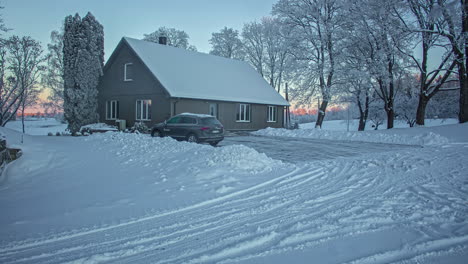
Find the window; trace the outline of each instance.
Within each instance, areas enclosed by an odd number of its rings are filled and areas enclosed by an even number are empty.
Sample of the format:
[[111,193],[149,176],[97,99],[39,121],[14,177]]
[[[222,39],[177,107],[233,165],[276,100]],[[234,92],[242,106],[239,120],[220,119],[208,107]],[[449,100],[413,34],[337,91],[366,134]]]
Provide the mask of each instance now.
[[181,118],[181,122],[179,123],[186,124],[195,124],[197,123],[196,119],[192,117],[182,116]]
[[180,118],[180,116],[176,116],[172,118],[167,121],[167,124],[175,124],[180,123],[181,116]]
[[250,122],[251,120],[251,109],[250,104],[239,104],[239,108],[236,117],[237,122]]
[[277,107],[275,106],[268,106],[267,121],[268,122],[277,122]]
[[151,120],[151,100],[137,100],[136,103],[136,120]]
[[201,119],[201,124],[204,125],[221,125],[221,124],[218,120],[213,117],[210,117],[206,118],[201,118],[200,121]]
[[113,101],[106,101],[106,120],[115,120],[119,118],[119,102],[115,100],[111,100]]
[[131,63],[127,63],[125,64],[124,65],[124,81],[132,81],[133,79],[133,64]]

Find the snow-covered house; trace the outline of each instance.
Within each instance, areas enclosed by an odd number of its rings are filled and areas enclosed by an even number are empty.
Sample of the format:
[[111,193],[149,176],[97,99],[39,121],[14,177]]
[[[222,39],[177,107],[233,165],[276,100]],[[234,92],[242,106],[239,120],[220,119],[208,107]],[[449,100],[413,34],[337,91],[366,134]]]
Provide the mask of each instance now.
[[126,120],[127,126],[131,126],[136,122],[144,122],[149,126],[163,121],[174,115],[185,112],[215,115],[228,130],[253,130],[269,127],[283,127],[284,108],[289,103],[278,93],[248,64],[244,62],[140,40],[124,37],[119,43],[104,67],[104,74],[98,86],[98,109],[101,121],[113,125],[117,119]]

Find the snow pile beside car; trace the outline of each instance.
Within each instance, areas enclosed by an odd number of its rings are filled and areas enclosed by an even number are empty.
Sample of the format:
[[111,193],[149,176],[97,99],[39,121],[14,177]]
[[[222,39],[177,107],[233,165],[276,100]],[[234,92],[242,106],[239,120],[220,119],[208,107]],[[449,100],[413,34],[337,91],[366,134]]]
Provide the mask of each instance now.
[[432,132],[428,132],[417,135],[406,135],[392,131],[394,130],[376,133],[372,131],[357,132],[350,132],[334,131],[315,129],[303,129],[291,130],[283,129],[267,128],[252,133],[255,135],[266,136],[297,137],[300,138],[309,138],[333,140],[360,141],[364,142],[383,143],[414,145],[438,145],[445,144],[449,142],[447,138]]
[[[207,145],[184,142],[180,142],[168,137],[158,138],[153,138],[145,135],[130,133],[110,133],[96,134],[86,139],[89,141],[93,141],[101,143],[100,148],[108,148],[110,144],[112,149],[119,149],[116,153],[123,163],[147,167],[154,163],[161,164],[168,164],[178,163],[178,166],[187,167],[193,172],[208,167],[215,167],[226,168],[231,171],[247,172],[251,174],[267,172],[284,165],[281,161],[274,160],[261,153],[251,148],[241,145],[234,145],[221,148],[217,148]],[[135,153],[142,153],[136,157]]]

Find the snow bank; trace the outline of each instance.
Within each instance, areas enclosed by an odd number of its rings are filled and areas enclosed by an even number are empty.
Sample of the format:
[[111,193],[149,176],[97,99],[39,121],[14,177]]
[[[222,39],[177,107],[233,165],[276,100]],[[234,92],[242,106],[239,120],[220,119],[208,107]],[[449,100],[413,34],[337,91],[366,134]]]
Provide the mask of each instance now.
[[[201,171],[202,168],[213,167],[227,168],[232,171],[241,171],[253,174],[270,171],[279,166],[284,164],[280,161],[274,160],[261,153],[251,148],[241,145],[233,145],[220,148],[207,145],[189,143],[184,141],[180,142],[168,137],[160,138],[153,138],[145,135],[130,133],[124,133],[106,132],[108,133],[94,134],[85,140],[95,142],[97,144],[112,145],[112,149],[118,149],[116,155],[122,158],[122,161],[128,164],[139,164],[143,166],[148,166],[152,163],[156,162],[169,164],[177,161],[185,166],[190,166],[192,171]],[[135,153],[143,153],[143,155],[135,155]],[[109,146],[103,146],[105,149]],[[188,159],[191,163],[187,163]]]
[[80,131],[88,129],[90,130],[111,131],[116,131],[118,130],[115,126],[111,126],[107,124],[103,123],[93,123],[95,124],[91,124],[83,126],[80,129]]
[[393,133],[390,131],[385,131],[385,134],[380,131],[350,132],[322,130],[318,129],[305,129],[291,130],[283,129],[267,128],[252,133],[255,135],[268,136],[272,136],[295,137],[323,139],[332,140],[357,141],[379,143],[406,144],[404,145],[436,145],[445,144],[449,142],[447,138],[432,132],[427,132],[416,135],[406,135],[403,133]]
[[243,170],[248,171],[252,173],[257,173],[261,172],[270,171],[276,167],[284,164],[280,161],[274,160],[270,158],[263,153],[260,153],[253,149],[242,145],[232,145],[219,148],[215,148],[214,151],[209,154],[207,158],[207,164],[210,166],[215,166],[219,164],[224,164],[230,168],[238,170]]

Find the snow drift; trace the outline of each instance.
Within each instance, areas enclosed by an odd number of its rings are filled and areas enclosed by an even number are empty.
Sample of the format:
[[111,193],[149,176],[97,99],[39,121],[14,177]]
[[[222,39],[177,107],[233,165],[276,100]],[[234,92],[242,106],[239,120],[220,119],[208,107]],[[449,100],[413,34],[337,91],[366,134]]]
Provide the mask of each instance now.
[[251,133],[255,135],[287,137],[295,137],[310,138],[332,140],[340,140],[357,141],[379,143],[404,144],[409,145],[436,145],[445,144],[449,142],[447,138],[432,132],[428,132],[416,135],[408,135],[397,133],[391,133],[394,131],[376,132],[373,131],[353,132],[333,131],[317,129],[298,129],[294,130],[271,128],[267,128],[257,131]]

